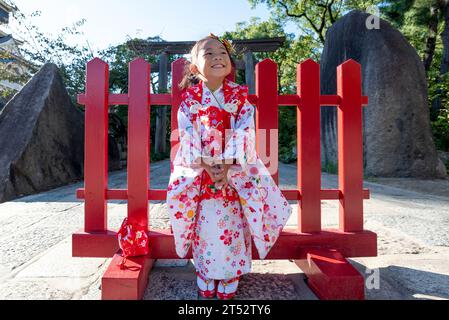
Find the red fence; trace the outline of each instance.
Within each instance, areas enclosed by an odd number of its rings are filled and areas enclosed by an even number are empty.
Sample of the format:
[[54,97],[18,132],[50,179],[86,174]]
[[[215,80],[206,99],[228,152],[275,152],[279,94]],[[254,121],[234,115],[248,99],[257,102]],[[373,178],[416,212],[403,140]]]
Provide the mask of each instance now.
[[[274,148],[264,133],[278,134],[278,106],[297,106],[298,167],[297,190],[282,190],[287,200],[298,200],[298,229],[285,229],[266,259],[299,259],[297,263],[305,269],[299,260],[309,259],[309,269],[312,257],[326,255],[342,261],[344,257],[373,256],[377,254],[377,234],[363,229],[363,199],[369,199],[369,191],[363,189],[362,126],[362,106],[368,104],[368,99],[361,93],[361,67],[354,60],[348,60],[337,68],[337,95],[321,95],[319,64],[309,59],[297,66],[297,95],[278,95],[278,83],[277,66],[273,61],[266,59],[256,65],[256,94],[249,96],[248,100],[257,107],[256,120],[257,152],[262,155],[266,152],[271,162],[265,165],[277,164],[277,152],[270,153]],[[85,226],[83,230],[73,235],[73,257],[111,257],[118,251],[118,244],[115,232],[107,229],[107,200],[118,199],[127,200],[127,214],[138,219],[142,225],[149,226],[149,200],[166,200],[166,190],[151,189],[149,182],[149,159],[150,105],[172,105],[171,126],[173,133],[177,128],[176,115],[181,99],[181,93],[177,85],[181,80],[185,59],[179,59],[172,64],[172,94],[150,94],[150,64],[140,58],[131,62],[129,68],[129,94],[110,94],[108,88],[108,65],[97,58],[87,63],[86,94],[79,94],[78,101],[85,106],[85,188],[77,190],[77,197],[85,199]],[[128,134],[127,189],[108,189],[107,147],[108,105],[128,105]],[[320,130],[320,106],[338,106],[338,189],[321,189]],[[178,258],[175,251],[173,237],[168,230],[148,230],[152,250],[149,258]],[[339,200],[339,229],[321,229],[321,200]],[[272,177],[278,182],[277,168]],[[318,267],[322,274],[327,267]],[[253,250],[253,256],[257,259],[257,250]],[[172,139],[173,149],[177,142]],[[327,294],[319,293],[323,298]],[[317,285],[315,292],[320,290]]]

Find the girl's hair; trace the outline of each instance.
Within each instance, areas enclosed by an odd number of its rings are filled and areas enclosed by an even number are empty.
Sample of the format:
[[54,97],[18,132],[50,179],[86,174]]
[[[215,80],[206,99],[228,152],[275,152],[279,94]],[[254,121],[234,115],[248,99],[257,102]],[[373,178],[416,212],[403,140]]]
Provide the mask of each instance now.
[[[198,40],[192,48],[190,53],[192,62],[191,63],[195,63],[197,59],[199,48],[201,44],[211,39],[219,40],[224,46],[230,58],[232,68],[235,69],[235,62],[231,55],[230,50],[233,51],[232,45],[230,48],[229,43],[225,44],[218,37],[211,35]],[[179,85],[179,89],[183,90],[188,88],[199,83],[200,79],[195,74],[190,71],[190,63],[185,63],[185,69],[184,67],[183,77]]]

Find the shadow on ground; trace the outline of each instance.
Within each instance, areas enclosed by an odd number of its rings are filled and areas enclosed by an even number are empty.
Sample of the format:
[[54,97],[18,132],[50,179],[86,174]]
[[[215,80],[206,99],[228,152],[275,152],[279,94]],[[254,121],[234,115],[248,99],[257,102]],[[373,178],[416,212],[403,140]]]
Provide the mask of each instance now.
[[365,293],[366,299],[375,300],[384,299],[399,300],[445,299],[449,299],[449,277],[448,275],[392,265],[387,267],[382,267],[376,270],[369,270],[363,265],[352,260],[351,263],[365,278]]

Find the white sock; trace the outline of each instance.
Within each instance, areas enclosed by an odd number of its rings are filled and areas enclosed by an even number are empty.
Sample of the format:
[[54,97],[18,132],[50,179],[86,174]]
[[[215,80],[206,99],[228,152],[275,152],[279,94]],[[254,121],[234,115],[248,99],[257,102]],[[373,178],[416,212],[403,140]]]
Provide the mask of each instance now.
[[197,277],[197,284],[200,290],[201,289],[202,291],[209,290],[213,290],[215,285],[213,278],[212,280],[211,278],[207,286],[206,284],[207,283],[198,276]]
[[[219,282],[218,287],[218,292],[225,293],[231,293],[236,291],[238,286],[239,281],[238,280],[226,285],[225,287],[223,286],[221,281]],[[225,279],[226,282],[229,279]]]

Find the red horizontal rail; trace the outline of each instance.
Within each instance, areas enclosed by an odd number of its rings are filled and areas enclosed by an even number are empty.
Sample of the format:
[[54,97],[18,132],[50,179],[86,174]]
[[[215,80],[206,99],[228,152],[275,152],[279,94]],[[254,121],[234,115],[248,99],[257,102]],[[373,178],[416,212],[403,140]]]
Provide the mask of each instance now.
[[[172,104],[171,94],[151,94],[150,97],[151,101],[151,105],[163,105],[163,106]],[[128,105],[129,101],[129,99],[128,94],[109,94],[108,105]],[[78,103],[82,105],[85,105],[87,101],[86,96],[85,94],[78,94],[77,99]]]
[[[348,233],[333,229],[324,229],[320,232],[314,233],[302,233],[296,228],[284,228],[274,246],[270,251],[266,259],[307,259],[307,250],[310,248],[329,248],[336,249],[346,257],[377,256],[377,238],[376,234],[370,231],[365,231],[353,233]],[[106,230],[105,232],[97,233],[87,233],[82,231],[72,234],[72,257],[112,257],[119,250],[116,231]],[[150,258],[163,259],[179,259],[175,251],[174,238],[169,229],[152,229],[147,232],[151,246],[150,253]],[[252,249],[253,259],[259,259],[257,251],[252,242]],[[191,249],[185,258],[191,259]]]
[[[322,189],[320,192],[320,198],[323,200],[337,200],[343,198],[343,194],[340,190],[336,189]],[[127,189],[107,189],[106,199],[111,200],[126,200],[128,199],[127,195],[128,191]],[[167,189],[149,189],[148,192],[148,200],[166,200]],[[301,200],[301,192],[297,190],[281,190],[283,194],[287,200]],[[76,197],[79,199],[85,199],[85,189],[81,188],[76,190]],[[370,199],[370,193],[369,189],[363,189],[363,199]]]
[[[287,106],[296,105],[300,104],[300,97],[297,95],[279,95],[278,98],[278,102],[279,106]],[[320,98],[320,105],[323,106],[336,106],[341,104],[341,97],[337,95],[321,95]],[[368,105],[368,97],[366,96],[362,96],[362,105],[364,106]],[[257,100],[257,98],[254,99]],[[250,97],[251,99],[251,94]]]
[[[106,199],[111,200],[127,200],[128,198],[127,194],[129,190],[125,189],[107,189],[106,192]],[[152,189],[148,190],[148,199],[151,200],[165,200],[166,198],[167,190],[165,189]],[[84,199],[85,197],[85,190],[86,189],[82,188],[76,190],[76,197],[79,199]]]
[[[151,94],[151,105],[172,105],[172,96],[169,94]],[[279,106],[285,106],[298,105],[300,102],[300,97],[297,95],[278,95],[278,102]],[[341,101],[341,97],[337,95],[322,95],[320,98],[320,106],[335,106],[340,105]],[[108,105],[128,105],[129,100],[127,94],[109,94]],[[86,94],[78,94],[77,99],[79,104],[84,105],[86,104]],[[251,104],[256,105],[258,100],[256,95],[249,95],[248,100]],[[368,104],[368,96],[362,96],[362,105],[365,106]]]

